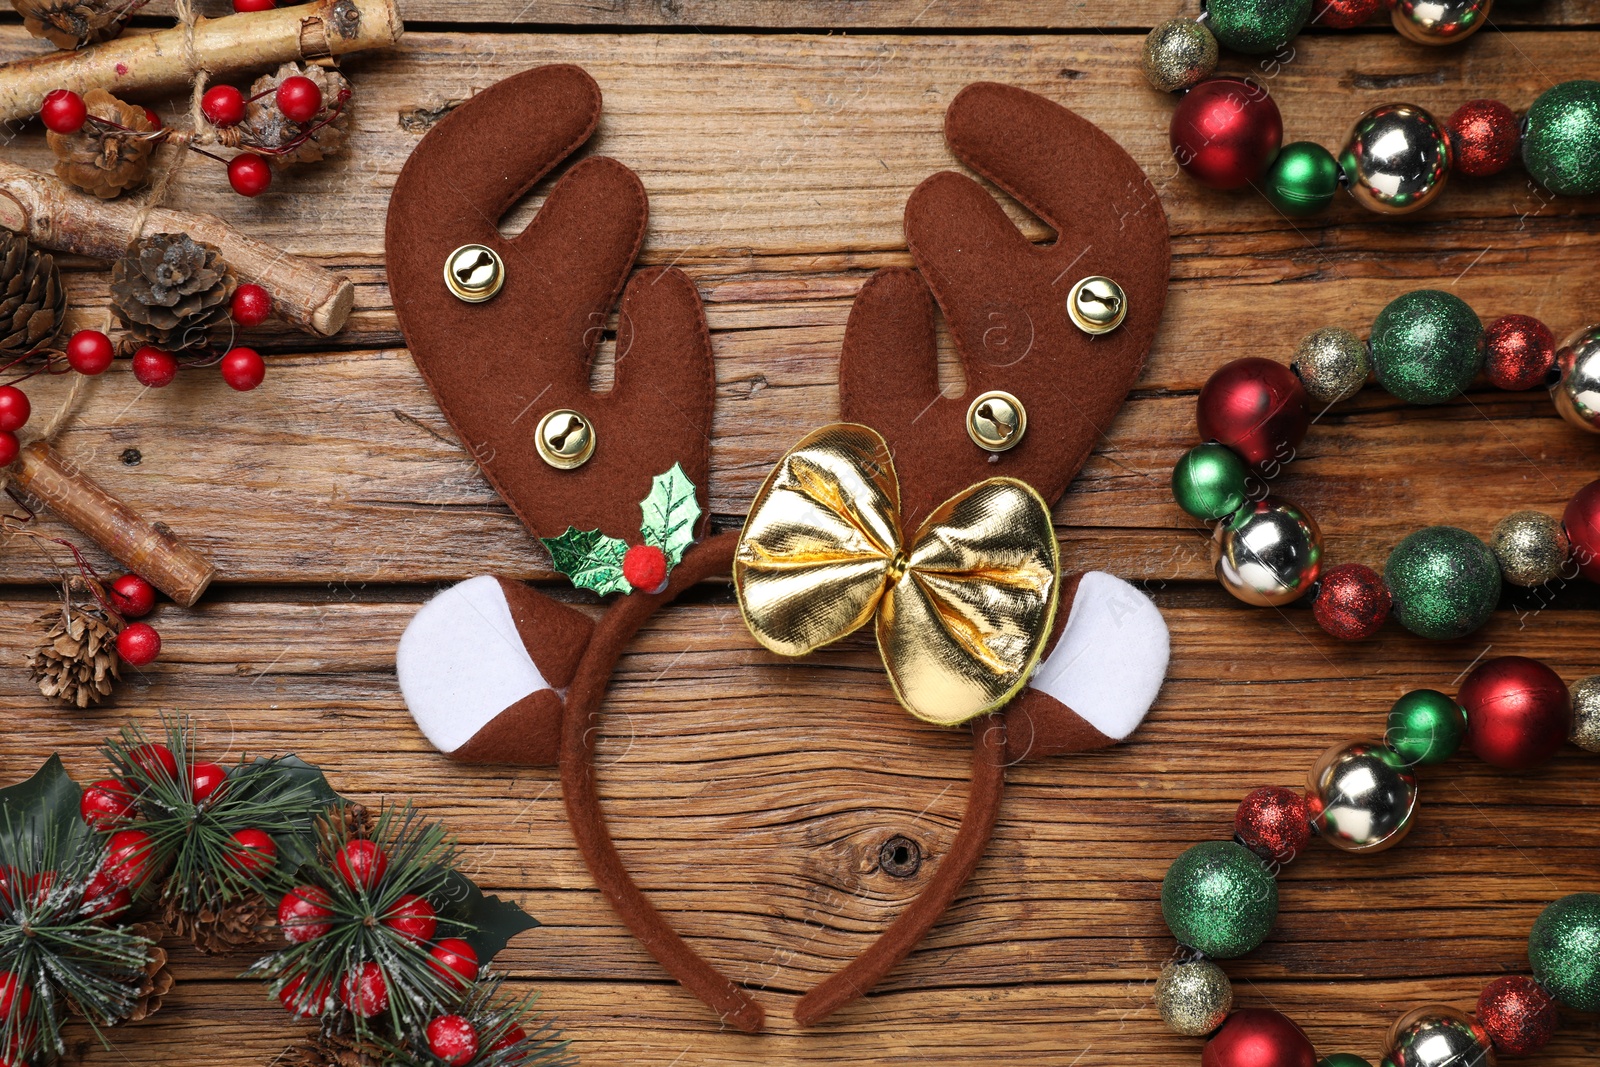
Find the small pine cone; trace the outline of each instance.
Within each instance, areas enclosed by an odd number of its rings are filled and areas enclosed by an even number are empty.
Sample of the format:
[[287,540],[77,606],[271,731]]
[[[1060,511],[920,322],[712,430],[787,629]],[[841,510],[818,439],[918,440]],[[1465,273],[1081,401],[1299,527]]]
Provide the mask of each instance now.
[[[322,121],[336,104],[339,94],[349,88],[348,81],[336,70],[316,65],[307,65],[291,62],[282,65],[275,73],[261,76],[251,86],[247,96],[253,98],[248,105],[244,125],[248,131],[246,142],[269,152],[265,157],[275,165],[315,162],[334,154],[342,147],[349,123],[348,100],[336,118],[317,129],[293,150],[280,155],[270,153],[294,141],[308,128]],[[304,76],[316,83],[322,92],[323,114],[303,126],[290,120],[276,107],[276,87],[293,76]]]
[[100,89],[93,89],[83,95],[90,115],[119,124],[127,129],[116,129],[88,121],[75,133],[65,135],[47,130],[46,139],[57,159],[55,170],[59,179],[105,200],[143,183],[148,173],[156,141],[138,135],[156,130],[142,108],[133,106]]
[[35,37],[48,39],[60,49],[71,50],[113,39],[121,33],[128,19],[141,4],[130,0],[12,0],[12,6],[23,17],[25,29]]
[[274,1063],[284,1067],[379,1067],[387,1061],[382,1050],[372,1044],[360,1041],[347,1029],[321,1031],[303,1043],[288,1048]]
[[186,234],[159,233],[139,239],[112,267],[111,288],[113,310],[133,345],[149,344],[172,351],[206,345],[209,332],[225,325],[237,279],[215,246],[193,240]]
[[29,658],[30,670],[43,695],[81,709],[97,703],[112,694],[114,684],[119,678],[119,663],[116,651],[116,638],[121,626],[97,607],[83,608],[70,604],[40,620],[40,626],[49,628],[43,642]]
[[159,1011],[174,982],[174,978],[169,968],[166,950],[158,944],[163,928],[156,923],[143,923],[132,926],[133,932],[153,942],[148,960],[139,981],[137,990],[138,1000],[132,1012],[122,1022],[140,1022]]
[[24,235],[0,229],[0,357],[8,361],[47,346],[57,337],[64,323],[67,296],[52,256],[43,250],[32,248]]
[[275,928],[276,909],[260,894],[251,894],[238,900],[217,906],[205,906],[193,912],[179,911],[170,901],[165,907],[163,917],[168,927],[177,935],[189,939],[200,952],[211,955],[224,955],[239,949],[262,945],[272,939]]

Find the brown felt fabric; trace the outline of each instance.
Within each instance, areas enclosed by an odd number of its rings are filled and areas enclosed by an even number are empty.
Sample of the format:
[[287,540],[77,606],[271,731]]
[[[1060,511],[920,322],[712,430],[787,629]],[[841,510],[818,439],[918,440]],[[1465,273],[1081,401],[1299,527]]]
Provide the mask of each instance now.
[[554,689],[563,689],[569,685],[593,633],[594,623],[587,615],[572,606],[552,599],[517,581],[497,578],[524,647],[545,681]]
[[449,758],[461,762],[477,764],[509,764],[523,766],[554,766],[558,764],[564,707],[561,697],[552,689],[542,689],[523,698],[500,713],[476,733],[464,744],[449,754]]

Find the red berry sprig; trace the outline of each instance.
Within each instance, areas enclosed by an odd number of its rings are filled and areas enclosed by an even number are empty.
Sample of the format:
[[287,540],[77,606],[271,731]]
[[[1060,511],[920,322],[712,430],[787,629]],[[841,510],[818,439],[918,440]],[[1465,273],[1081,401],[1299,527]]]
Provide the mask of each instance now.
[[135,622],[126,627],[117,635],[116,646],[119,657],[125,662],[134,667],[143,667],[153,662],[158,657],[161,646],[160,634],[151,625],[141,622]]
[[246,116],[246,101],[241,91],[235,87],[228,85],[219,85],[209,88],[202,97],[201,111],[207,121],[220,128],[230,128],[242,122]]
[[260,156],[249,152],[244,152],[230,159],[227,169],[230,186],[240,195],[251,198],[261,195],[271,184],[272,175],[270,167]]
[[113,606],[117,612],[127,618],[138,619],[147,615],[154,609],[156,601],[156,591],[148,581],[136,574],[130,573],[121,576],[112,582],[109,588],[109,593]]
[[289,119],[298,124],[306,124],[315,119],[322,109],[323,99],[321,88],[311,79],[301,75],[286,78],[276,89],[275,101],[279,110]]
[[246,283],[237,287],[231,300],[230,309],[231,316],[240,326],[253,327],[266,321],[272,310],[272,297],[261,285]]
[[178,360],[169,352],[150,346],[142,346],[133,354],[132,367],[135,377],[142,385],[152,388],[162,388],[172,383],[179,370]]
[[251,348],[241,346],[230,349],[222,358],[219,368],[224,381],[236,391],[250,391],[260,385],[265,376],[265,363],[260,354]]
[[7,466],[15,460],[20,451],[20,442],[16,434],[28,421],[31,415],[31,405],[25,393],[14,385],[0,386],[0,467]]
[[44,97],[40,111],[41,118],[45,126],[53,132],[64,135],[76,133],[89,118],[86,104],[78,93],[65,89],[57,89],[50,92]]
[[113,360],[114,350],[111,341],[104,333],[94,330],[81,330],[73,333],[66,346],[66,357],[73,370],[89,376],[99,375],[109,368]]
[[452,1014],[438,1017],[429,1022],[426,1029],[429,1050],[437,1057],[453,1067],[461,1067],[471,1061],[478,1053],[479,1039],[476,1030],[467,1019],[459,1015]]

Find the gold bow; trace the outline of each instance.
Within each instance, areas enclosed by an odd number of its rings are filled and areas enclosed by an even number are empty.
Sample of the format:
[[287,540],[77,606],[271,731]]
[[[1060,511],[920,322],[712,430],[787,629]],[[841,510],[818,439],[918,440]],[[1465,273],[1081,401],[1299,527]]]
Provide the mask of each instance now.
[[1053,623],[1059,596],[1059,553],[1047,504],[1028,484],[1006,477],[978,483],[942,504],[924,521],[907,550],[901,546],[899,484],[885,439],[867,426],[845,423],[824,427],[807,436],[778,463],[756,496],[735,555],[733,577],[744,620],[762,646],[784,655],[799,656],[846,636],[875,616],[878,646],[897,698],[915,717],[943,725],[959,724],[1002,707],[1025,686],[1041,655]]

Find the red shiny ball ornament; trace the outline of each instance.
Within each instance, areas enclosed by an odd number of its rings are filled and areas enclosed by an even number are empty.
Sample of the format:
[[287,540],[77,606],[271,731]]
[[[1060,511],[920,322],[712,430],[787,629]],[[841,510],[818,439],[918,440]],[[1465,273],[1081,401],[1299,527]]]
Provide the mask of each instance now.
[[272,309],[271,295],[261,286],[249,283],[238,286],[232,298],[230,308],[230,313],[234,320],[242,326],[251,327],[259,325],[269,317]]
[[88,113],[85,101],[78,93],[65,89],[57,89],[45,94],[39,115],[47,129],[60,135],[68,135],[78,132],[87,120]]
[[14,385],[0,386],[0,431],[13,432],[22,428],[28,421],[31,415],[31,404],[24,392]]
[[66,356],[69,364],[76,372],[93,376],[104,372],[112,363],[114,352],[110,339],[102,332],[91,330],[80,330],[73,334],[66,346]]
[[667,582],[668,566],[665,554],[659,547],[652,545],[636,545],[627,549],[623,559],[623,576],[634,589],[647,594],[659,592]]
[[126,784],[116,779],[106,779],[91,783],[84,791],[80,800],[80,816],[86,824],[100,830],[106,830],[126,818],[135,806],[132,792]]
[[328,920],[333,916],[331,895],[325,890],[315,885],[302,885],[290,890],[281,900],[278,912],[279,927],[286,941],[296,944],[308,942],[326,934],[333,928]]
[[1523,315],[1507,315],[1492,322],[1485,330],[1486,374],[1492,385],[1503,390],[1520,391],[1548,385],[1556,357],[1556,340],[1551,330],[1538,319]]
[[227,770],[219,764],[212,762],[197,762],[190,767],[189,774],[191,799],[197,803],[202,803],[208,800],[226,784]]
[[1494,99],[1469,100],[1448,117],[1444,125],[1452,143],[1452,169],[1461,174],[1474,177],[1485,177],[1501,172],[1517,159],[1520,153],[1520,134],[1517,116],[1507,105]]
[[458,938],[446,938],[440,940],[431,951],[429,967],[452,987],[459,990],[468,988],[477,977],[479,964],[476,952],[468,942]]
[[202,97],[201,108],[204,117],[214,125],[225,128],[234,126],[244,120],[246,111],[246,102],[240,90],[232,86],[220,85],[208,89]]
[[1312,16],[1307,27],[1346,29],[1358,27],[1370,21],[1385,8],[1386,0],[1314,0]]
[[341,979],[339,990],[340,1000],[351,1012],[364,1018],[369,1018],[386,1010],[390,1001],[386,981],[378,964],[368,961]]
[[179,369],[178,361],[172,354],[151,346],[143,346],[136,351],[132,359],[132,368],[136,379],[143,385],[153,388],[162,388],[170,384],[175,378]]
[[1331,636],[1348,641],[1362,640],[1375,634],[1388,618],[1392,605],[1392,597],[1381,576],[1373,569],[1361,564],[1344,564],[1323,571],[1319,585],[1319,591],[1313,604],[1314,617],[1319,626]]
[[387,867],[387,858],[383,850],[371,841],[357,839],[349,842],[335,856],[335,866],[343,879],[352,889],[364,888],[370,890],[376,887],[382,879]]
[[156,592],[149,582],[137,574],[129,573],[121,576],[112,583],[109,591],[113,607],[125,617],[135,619],[145,617],[155,608]]
[[1286,366],[1266,358],[1246,357],[1229,363],[1213,373],[1198,396],[1197,422],[1201,439],[1226,445],[1253,467],[1288,463],[1308,430],[1311,415],[1307,394],[1298,376]]
[[1503,1054],[1521,1055],[1539,1051],[1550,1041],[1559,1025],[1559,1015],[1555,999],[1531,978],[1515,976],[1498,979],[1488,984],[1481,993],[1475,1012],[1477,1021],[1490,1037],[1496,1050]]
[[1235,816],[1235,831],[1242,843],[1262,858],[1282,864],[1291,861],[1307,847],[1311,834],[1308,805],[1304,796],[1293,790],[1281,787],[1263,787],[1248,794],[1240,804]]
[[219,370],[226,384],[235,390],[243,392],[252,390],[261,384],[265,376],[265,364],[263,358],[253,349],[241,346],[230,349],[223,357],[219,365]]
[[270,166],[258,155],[245,151],[229,161],[227,168],[229,183],[237,194],[252,198],[264,193],[270,185],[272,176]]
[[1573,719],[1569,690],[1558,674],[1546,665],[1527,657],[1509,656],[1487,660],[1470,673],[1456,697],[1467,713],[1467,743],[1478,757],[1495,766],[1515,770],[1533,769],[1553,757],[1569,737]]
[[1594,582],[1600,582],[1600,479],[1585,485],[1571,500],[1563,513],[1563,522],[1572,547],[1573,559],[1579,566],[1581,575]]
[[454,1067],[459,1067],[471,1061],[478,1053],[479,1044],[477,1032],[466,1018],[454,1014],[437,1017],[428,1023],[426,1032],[429,1048],[433,1055]]
[[123,629],[118,635],[116,645],[119,657],[130,666],[141,667],[152,663],[159,655],[161,644],[159,633],[149,624],[140,622],[131,624]]
[[14,433],[7,431],[0,431],[0,467],[9,466],[17,457],[20,451],[20,442]]
[[1249,79],[1219,76],[1199,83],[1180,100],[1171,118],[1170,144],[1179,167],[1200,183],[1219,190],[1242,188],[1260,179],[1274,160],[1282,143],[1282,118],[1265,87]]
[[312,80],[302,75],[288,77],[278,86],[275,96],[278,108],[290,121],[300,124],[309,123],[322,110],[323,96],[320,87]]
[[1202,1053],[1201,1067],[1316,1067],[1317,1059],[1311,1043],[1302,1029],[1285,1015],[1268,1009],[1241,1009],[1230,1014],[1221,1029],[1207,1042]]
[[382,917],[383,924],[410,940],[421,943],[431,941],[436,933],[438,924],[435,909],[425,898],[413,894],[405,894]]

